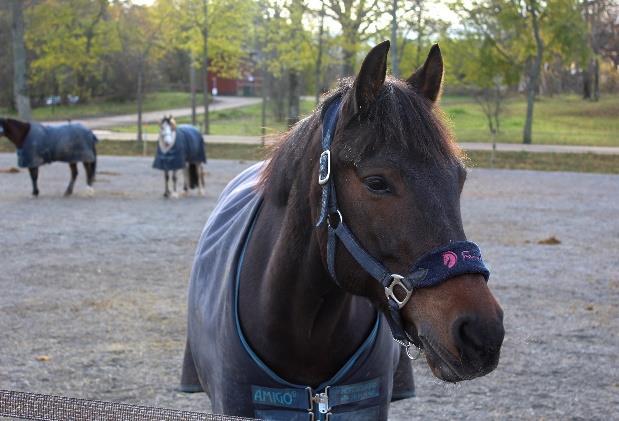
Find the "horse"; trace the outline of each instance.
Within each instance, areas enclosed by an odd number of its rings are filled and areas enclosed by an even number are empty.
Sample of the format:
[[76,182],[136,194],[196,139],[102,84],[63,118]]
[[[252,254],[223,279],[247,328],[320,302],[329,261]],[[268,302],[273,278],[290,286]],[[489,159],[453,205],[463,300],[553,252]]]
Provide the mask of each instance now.
[[10,118],[0,118],[0,134],[5,136],[17,147],[18,167],[28,168],[32,182],[32,194],[35,198],[39,195],[38,182],[39,166],[57,161],[69,163],[71,178],[64,195],[69,197],[73,192],[74,185],[78,174],[78,162],[83,163],[87,179],[87,195],[94,195],[94,190],[92,186],[95,180],[97,158],[96,149],[97,138],[92,131],[81,125],[72,123],[55,126],[48,126],[33,122],[25,122]]
[[216,413],[279,420],[386,420],[390,402],[414,396],[411,360],[422,352],[434,375],[445,382],[458,382],[486,375],[497,367],[504,335],[503,311],[487,285],[489,274],[477,245],[466,239],[461,219],[460,196],[467,176],[462,154],[437,107],[443,78],[443,61],[439,46],[434,44],[424,64],[405,81],[386,76],[388,40],[369,51],[356,78],[343,80],[336,89],[325,96],[316,111],[286,132],[268,160],[250,167],[228,184],[204,227],[194,259],[188,289],[188,324],[180,390],[187,392],[206,391]]
[[[161,118],[158,144],[153,167],[164,171],[165,186],[164,197],[178,197],[176,186],[177,182],[176,170],[183,169],[184,177],[183,189],[185,194],[191,189],[198,187],[200,195],[204,195],[204,173],[202,163],[206,163],[206,157],[204,140],[199,130],[191,125],[177,125],[173,116]],[[172,174],[173,190],[171,194],[168,186],[170,170]]]

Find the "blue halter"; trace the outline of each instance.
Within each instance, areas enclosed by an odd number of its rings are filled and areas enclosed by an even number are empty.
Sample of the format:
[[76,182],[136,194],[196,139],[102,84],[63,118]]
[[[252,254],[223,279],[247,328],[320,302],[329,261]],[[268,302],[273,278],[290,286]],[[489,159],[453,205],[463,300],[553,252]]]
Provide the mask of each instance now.
[[330,275],[337,284],[335,269],[335,246],[338,239],[361,267],[384,287],[390,310],[385,315],[390,327],[394,340],[406,348],[407,355],[412,359],[416,358],[411,353],[411,344],[421,347],[404,329],[399,311],[407,302],[415,289],[434,286],[450,278],[465,274],[481,274],[488,280],[489,272],[483,262],[480,250],[475,243],[467,241],[453,242],[435,249],[418,259],[406,275],[392,273],[365,250],[345,223],[337,204],[330,150],[341,107],[341,98],[336,98],[328,107],[323,116],[322,143],[322,152],[320,156],[318,181],[322,188],[320,215],[316,227],[320,226],[327,222],[328,237],[327,242],[327,267]]

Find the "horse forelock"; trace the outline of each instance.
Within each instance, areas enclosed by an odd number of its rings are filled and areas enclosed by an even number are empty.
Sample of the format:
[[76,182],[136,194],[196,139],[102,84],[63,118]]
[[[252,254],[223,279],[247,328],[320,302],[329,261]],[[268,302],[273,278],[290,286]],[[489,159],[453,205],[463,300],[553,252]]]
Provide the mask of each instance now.
[[[438,107],[417,93],[405,82],[388,76],[377,98],[364,113],[352,117],[344,130],[353,130],[361,135],[353,140],[334,138],[334,145],[339,142],[346,142],[346,156],[354,162],[382,150],[398,151],[420,159],[442,162],[455,162],[463,166],[463,153],[456,143],[446,117]],[[315,178],[316,174],[301,170],[317,159],[320,152],[320,130],[324,113],[331,103],[339,98],[346,101],[348,95],[352,95],[353,78],[341,80],[339,86],[324,96],[322,100],[313,113],[293,126],[288,132],[282,134],[270,151],[269,161],[262,175],[260,185],[264,190],[265,196],[273,198],[280,205],[286,205],[293,182],[301,177]]]

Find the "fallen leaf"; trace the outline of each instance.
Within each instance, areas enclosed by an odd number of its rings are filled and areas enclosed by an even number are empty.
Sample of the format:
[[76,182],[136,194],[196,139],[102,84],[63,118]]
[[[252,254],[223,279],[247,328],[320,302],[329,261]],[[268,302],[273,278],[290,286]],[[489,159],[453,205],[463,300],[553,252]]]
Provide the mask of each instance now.
[[35,357],[35,360],[42,362],[46,362],[50,360],[50,357],[46,355],[40,355]]
[[561,244],[561,241],[557,238],[554,236],[552,236],[545,239],[541,240],[538,241],[538,244],[547,245],[554,245]]

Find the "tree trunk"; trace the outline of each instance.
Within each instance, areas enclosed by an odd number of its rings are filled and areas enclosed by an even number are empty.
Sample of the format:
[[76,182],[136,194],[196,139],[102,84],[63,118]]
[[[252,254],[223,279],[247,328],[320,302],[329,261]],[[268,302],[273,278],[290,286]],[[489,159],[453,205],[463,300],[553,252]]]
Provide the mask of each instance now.
[[143,142],[142,112],[143,106],[143,77],[144,67],[143,60],[144,59],[140,58],[137,81],[137,138],[138,142]]
[[600,74],[599,59],[596,57],[594,60],[593,77],[592,101],[598,101],[600,96],[599,83]]
[[322,5],[320,15],[320,25],[319,30],[318,49],[318,53],[316,62],[315,75],[315,81],[316,85],[315,90],[315,101],[317,105],[319,102],[320,96],[322,92],[322,65],[323,43],[324,24],[325,10],[325,2],[322,2]]
[[262,74],[262,95],[261,118],[261,138],[262,146],[266,145],[265,144],[266,138],[266,118],[267,96],[267,79],[266,64],[263,63]]
[[529,11],[531,18],[536,46],[536,55],[531,67],[529,69],[529,79],[527,87],[527,108],[525,124],[523,132],[523,143],[528,144],[532,143],[532,131],[534,104],[537,91],[542,62],[544,45],[540,33],[539,22],[537,12],[537,7],[536,0],[529,0]]
[[291,70],[289,73],[288,96],[288,117],[287,121],[288,127],[291,127],[299,121],[300,108],[299,79],[299,74],[295,71]]
[[196,96],[196,77],[194,63],[194,57],[192,52],[190,62],[190,81],[191,103],[191,117],[192,125],[195,126],[197,121],[196,110],[197,99]]
[[209,103],[208,80],[208,8],[208,0],[203,0],[204,14],[204,26],[202,30],[203,42],[203,66],[202,70],[203,86],[204,115],[204,134],[210,134],[209,113]]
[[26,77],[27,75],[26,52],[24,42],[24,30],[23,7],[24,2],[20,0],[12,0],[11,5],[12,17],[11,30],[12,38],[13,60],[14,69],[13,74],[13,88],[15,105],[20,119],[28,121],[31,119],[31,109]]
[[355,59],[356,55],[354,51],[345,49],[343,51],[343,59],[342,76],[345,77],[354,75]]
[[589,69],[587,68],[582,71],[582,76],[583,100],[587,100],[591,98],[591,81]]
[[417,44],[415,64],[416,67],[420,67],[423,63],[422,62],[423,59],[422,54],[422,46],[423,32],[422,23],[423,5],[420,0],[418,3],[419,10],[418,11],[416,24],[417,40]]
[[398,48],[397,35],[398,22],[397,21],[397,0],[392,0],[392,4],[391,17],[392,18],[391,25],[391,44],[392,74],[396,77],[400,77],[399,66]]

